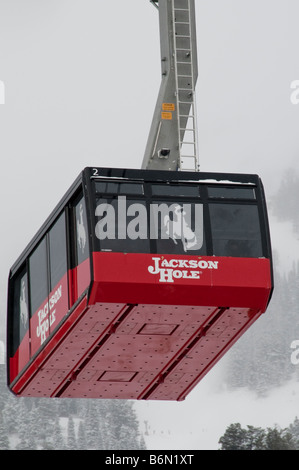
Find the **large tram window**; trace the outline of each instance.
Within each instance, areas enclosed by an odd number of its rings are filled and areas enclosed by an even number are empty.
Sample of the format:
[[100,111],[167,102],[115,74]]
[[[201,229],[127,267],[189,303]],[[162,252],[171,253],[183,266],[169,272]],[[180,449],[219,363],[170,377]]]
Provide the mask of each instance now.
[[203,205],[198,203],[170,202],[157,202],[152,202],[150,211],[151,239],[156,240],[156,249],[157,253],[161,253],[170,254],[174,253],[181,254],[206,254],[203,221]]
[[[13,306],[13,317],[11,320],[11,324],[10,349],[11,349],[10,353],[11,357],[13,356],[21,343],[25,335],[28,331],[29,327],[29,314],[28,291],[28,278],[27,273],[24,269],[21,274],[15,279],[14,283]],[[29,342],[27,348],[27,356],[29,356]]]
[[67,265],[66,227],[65,218],[65,213],[63,212],[49,232],[49,247],[50,281],[49,304],[50,326],[50,332],[54,330],[60,321],[67,313],[69,306],[68,284]]
[[259,257],[263,256],[262,251],[261,237],[258,210],[257,205],[227,204],[209,204],[211,224],[213,248],[213,254],[217,256],[252,257]]
[[144,194],[143,184],[136,182],[121,182],[101,181],[95,181],[95,189],[97,193],[106,194],[104,193],[115,194],[123,194],[140,195]]
[[29,259],[30,285],[31,312],[31,317],[38,309],[48,298],[48,287],[47,264],[47,257],[46,242],[46,238],[44,238]]
[[72,230],[73,237],[72,254],[72,263],[73,269],[71,273],[71,281],[70,304],[73,304],[87,288],[90,282],[89,240],[86,207],[84,197],[81,198],[75,202],[73,215],[74,217],[74,230]]
[[146,205],[145,201],[139,200],[129,199],[124,196],[120,196],[117,198],[98,198],[95,214],[96,218],[95,231],[96,236],[99,241],[99,250],[106,251],[132,253],[148,253],[150,250],[150,246]]
[[61,280],[67,271],[67,256],[66,237],[65,216],[64,212],[59,218],[49,233],[50,264],[50,290],[52,290]]
[[167,184],[153,184],[152,187],[152,192],[153,196],[169,196],[173,197],[178,196],[195,197],[199,197],[199,186],[197,185],[177,185],[171,184],[173,185]]
[[235,186],[237,187],[231,186],[233,187],[226,186],[228,187],[218,186],[214,186],[212,187],[208,187],[208,196],[212,198],[218,198],[241,199],[255,199],[255,189],[252,187],[241,187]]

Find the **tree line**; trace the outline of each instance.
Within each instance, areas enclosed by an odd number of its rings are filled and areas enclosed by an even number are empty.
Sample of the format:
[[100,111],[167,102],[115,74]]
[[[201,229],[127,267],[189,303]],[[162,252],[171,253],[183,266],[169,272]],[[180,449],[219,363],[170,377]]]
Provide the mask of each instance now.
[[145,449],[145,443],[139,428],[139,423],[131,401],[121,400],[63,399],[32,398],[16,397],[8,391],[5,382],[5,367],[0,365],[0,450],[8,449],[27,450],[73,450],[100,450]]
[[296,417],[293,423],[287,428],[281,429],[276,426],[274,427],[265,429],[248,425],[244,429],[239,423],[235,423],[228,426],[223,436],[220,437],[219,444],[221,445],[220,450],[299,450],[299,419]]

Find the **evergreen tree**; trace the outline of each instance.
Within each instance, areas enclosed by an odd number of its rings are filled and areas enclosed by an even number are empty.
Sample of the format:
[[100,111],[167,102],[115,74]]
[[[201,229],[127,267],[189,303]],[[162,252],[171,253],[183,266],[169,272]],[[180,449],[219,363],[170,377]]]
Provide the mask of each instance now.
[[136,416],[134,412],[132,402],[121,400],[116,401],[110,400],[107,402],[105,418],[106,422],[106,433],[107,449],[115,450],[130,449],[139,449],[140,438]]
[[288,429],[280,430],[276,427],[265,430],[251,426],[247,426],[247,429],[243,429],[239,423],[229,425],[223,436],[218,440],[221,445],[221,450],[292,450],[296,449],[296,443],[291,433]]
[[77,448],[81,450],[86,449],[87,449],[87,443],[85,429],[84,422],[81,420],[80,420],[78,432]]
[[278,216],[282,221],[287,220],[292,222],[293,226],[296,231],[299,229],[299,214],[298,210],[299,190],[299,177],[295,169],[288,169],[285,173],[282,179],[280,186],[275,194],[272,199],[271,208],[274,214]]
[[86,421],[85,430],[86,434],[87,448],[91,450],[96,449],[100,450],[99,445],[99,417],[98,415],[95,401],[91,400],[88,404],[88,407],[86,417]]
[[264,443],[265,433],[263,429],[262,428],[258,428],[248,425],[247,428],[246,437],[245,450],[264,450]]
[[288,429],[289,432],[292,436],[297,450],[299,450],[299,419],[296,417],[295,416],[294,422],[290,424],[289,428]]
[[146,443],[143,435],[141,435],[140,440],[139,449],[142,450],[146,450]]
[[229,426],[225,432],[225,433],[219,440],[220,445],[221,443],[221,450],[245,450],[246,435],[246,431],[241,427],[240,423],[234,423]]
[[61,428],[60,424],[60,420],[58,416],[56,416],[55,421],[54,431],[53,440],[53,446],[55,450],[63,450],[67,448],[63,437]]
[[0,450],[8,450],[10,447],[9,441],[5,425],[2,413],[0,410]]
[[75,450],[77,446],[76,440],[75,431],[74,421],[72,417],[69,417],[68,419],[67,434],[67,449],[70,450]]

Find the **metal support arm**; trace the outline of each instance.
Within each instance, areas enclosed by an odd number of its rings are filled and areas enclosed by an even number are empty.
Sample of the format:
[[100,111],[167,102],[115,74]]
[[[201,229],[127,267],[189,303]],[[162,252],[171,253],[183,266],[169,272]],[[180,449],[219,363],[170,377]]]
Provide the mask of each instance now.
[[196,132],[195,89],[198,74],[197,65],[197,54],[195,16],[195,9],[194,0],[161,0],[157,2],[151,1],[154,5],[158,4],[160,31],[161,65],[162,79],[143,161],[141,168],[167,170],[177,170],[182,168],[184,138],[189,134],[190,138],[189,146],[192,150],[192,166],[191,170],[195,171],[198,169],[197,158]]

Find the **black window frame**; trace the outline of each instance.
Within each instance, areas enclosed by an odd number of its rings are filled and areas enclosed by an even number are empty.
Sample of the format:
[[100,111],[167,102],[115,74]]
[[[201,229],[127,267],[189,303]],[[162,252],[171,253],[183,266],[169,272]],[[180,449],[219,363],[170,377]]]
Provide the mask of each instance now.
[[[67,219],[65,210],[60,213],[60,214],[55,220],[52,225],[49,229],[46,236],[47,240],[48,263],[49,281],[48,279],[49,287],[49,293],[52,291],[64,275],[68,273],[68,248],[67,225]],[[51,234],[55,228],[62,218],[64,219],[64,234],[61,235],[64,236],[64,261],[63,259],[64,268],[62,276],[56,278],[57,274],[55,269],[55,276],[53,281],[53,261],[51,243]],[[59,271],[61,275],[61,266],[59,266]],[[61,256],[61,250],[59,254]],[[57,257],[57,252],[56,255]]]
[[[14,275],[13,284],[9,290],[8,301],[8,309],[11,313],[11,315],[7,322],[8,329],[7,330],[7,361],[14,356],[21,343],[25,336],[28,330],[30,336],[30,297],[29,286],[28,263],[27,258]],[[21,312],[16,307],[16,297],[18,296],[20,302],[21,281],[25,275],[27,278],[26,294],[27,300],[27,311],[28,319],[27,317],[28,326],[27,330],[22,333],[25,333],[21,335],[20,328]],[[30,349],[30,341],[28,345],[29,357],[31,352]]]
[[[8,311],[10,315],[7,322],[7,354],[12,358],[16,351],[15,346],[17,341],[19,347],[23,338],[20,340],[18,332],[17,334],[18,338],[16,341],[16,329],[19,319],[16,320],[15,316],[16,312],[15,305],[15,299],[17,287],[16,285],[20,276],[27,275],[28,323],[29,336],[31,339],[31,332],[30,321],[33,315],[37,312],[38,308],[48,301],[49,301],[49,295],[56,285],[51,286],[51,264],[50,241],[50,233],[62,216],[64,216],[66,259],[66,269],[65,274],[68,274],[69,265],[68,244],[68,225],[67,214],[65,208],[62,208],[57,214],[42,236],[37,239],[35,244],[25,257],[23,262],[11,277],[9,284],[8,303]],[[43,243],[45,247],[46,271],[46,297],[39,297],[37,301],[32,303],[32,266],[30,267],[30,259],[35,254],[37,249],[41,248]],[[32,356],[30,345],[31,343],[29,339],[29,355],[31,360]],[[49,333],[49,338],[57,327],[57,324],[52,332],[51,327]],[[70,297],[68,291],[68,310],[70,307]]]
[[[29,286],[30,308],[30,320],[40,307],[46,302],[49,297],[50,280],[49,265],[49,253],[47,235],[46,233],[41,239],[32,252],[28,258],[28,270]],[[45,264],[46,265],[42,267],[46,269],[42,274],[46,276],[45,283],[42,283],[42,292],[47,292],[47,296],[38,295],[36,301],[33,296],[32,292],[35,287],[33,281],[33,266],[31,263],[31,261],[36,254],[37,250],[41,250],[44,245],[43,253]],[[37,261],[38,268],[41,268],[40,255]],[[37,281],[40,282],[41,278],[39,275]]]
[[[28,303],[29,329],[29,361],[25,367],[32,362],[55,332],[68,317],[76,306],[77,302],[70,304],[69,277],[69,273],[72,268],[72,225],[72,217],[70,207],[70,203],[78,193],[83,193],[87,209],[88,231],[90,233],[90,221],[87,185],[86,180],[89,180],[88,169],[84,169],[78,176],[71,186],[61,199],[27,246],[19,256],[11,267],[9,274],[7,304],[7,329],[6,333],[7,371],[7,382],[10,389],[20,376],[23,370],[19,370],[15,377],[11,379],[11,371],[9,362],[9,358],[12,358],[15,353],[14,348],[14,317],[15,313],[14,302],[15,283],[19,273],[26,269],[28,280]],[[48,234],[52,227],[63,213],[65,214],[67,259],[68,291],[68,311],[64,318],[52,330],[46,340],[37,351],[32,352],[30,346],[31,329],[30,324],[31,312],[30,285],[29,258],[34,252],[38,246]],[[90,278],[92,282],[92,261],[90,257],[90,243],[89,246],[90,270]],[[48,269],[47,278],[49,284],[49,260],[47,264]],[[48,296],[50,291],[48,285]],[[47,250],[47,257],[49,256]]]

